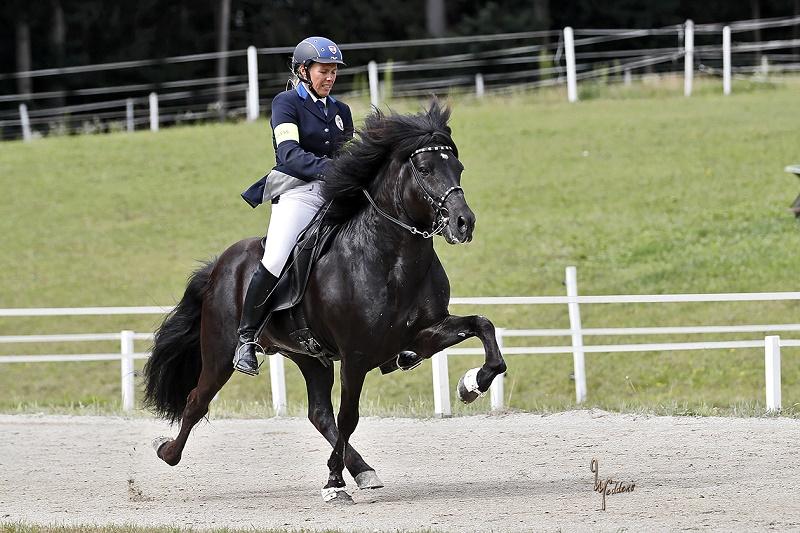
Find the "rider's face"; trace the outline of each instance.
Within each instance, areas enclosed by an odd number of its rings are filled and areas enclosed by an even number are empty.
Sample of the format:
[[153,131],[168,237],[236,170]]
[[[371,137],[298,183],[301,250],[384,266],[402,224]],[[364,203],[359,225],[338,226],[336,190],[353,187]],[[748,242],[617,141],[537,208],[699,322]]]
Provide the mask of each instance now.
[[320,97],[326,97],[331,91],[336,79],[337,73],[337,64],[313,63],[308,70],[307,77],[311,82],[313,88]]

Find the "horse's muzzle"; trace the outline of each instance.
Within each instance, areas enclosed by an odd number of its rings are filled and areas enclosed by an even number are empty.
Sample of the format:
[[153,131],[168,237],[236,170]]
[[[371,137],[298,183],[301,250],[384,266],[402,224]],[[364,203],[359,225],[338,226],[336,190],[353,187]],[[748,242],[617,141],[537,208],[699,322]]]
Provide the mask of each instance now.
[[449,244],[467,243],[471,241],[475,224],[476,217],[461,196],[460,205],[449,208],[449,218],[447,226],[443,229],[443,235]]

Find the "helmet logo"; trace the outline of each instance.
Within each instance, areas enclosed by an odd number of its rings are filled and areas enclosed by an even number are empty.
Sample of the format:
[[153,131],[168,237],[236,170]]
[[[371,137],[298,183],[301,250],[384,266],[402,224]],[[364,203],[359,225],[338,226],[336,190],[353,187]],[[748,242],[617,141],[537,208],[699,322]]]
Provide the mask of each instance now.
[[336,54],[337,52],[337,47],[332,45],[331,44],[328,48],[332,54]]

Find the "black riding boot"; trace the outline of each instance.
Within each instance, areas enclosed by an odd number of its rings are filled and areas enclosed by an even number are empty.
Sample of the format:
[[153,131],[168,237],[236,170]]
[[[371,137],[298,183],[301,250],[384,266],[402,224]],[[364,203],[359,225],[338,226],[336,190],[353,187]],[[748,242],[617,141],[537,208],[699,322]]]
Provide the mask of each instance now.
[[266,305],[265,301],[279,280],[267,270],[259,260],[258,266],[251,279],[244,300],[238,333],[239,337],[236,351],[233,360],[234,369],[248,375],[255,375],[259,374],[257,354],[265,355],[263,349],[255,340],[255,336],[259,327],[265,318],[270,307]]

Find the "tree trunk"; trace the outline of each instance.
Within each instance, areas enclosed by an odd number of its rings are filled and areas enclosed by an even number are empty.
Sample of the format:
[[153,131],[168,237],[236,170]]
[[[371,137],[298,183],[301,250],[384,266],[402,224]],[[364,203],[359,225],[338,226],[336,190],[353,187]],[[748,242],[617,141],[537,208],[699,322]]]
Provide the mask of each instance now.
[[[16,20],[16,68],[17,72],[26,72],[31,70],[32,60],[31,52],[30,29],[26,15],[20,12]],[[32,89],[32,81],[29,75],[23,75],[17,78],[17,91],[21,99],[26,101],[29,100]]]
[[[533,0],[533,23],[532,30],[549,30],[551,22],[550,17],[549,0]],[[554,58],[548,50],[550,42],[549,36],[545,36],[539,41],[544,47],[538,54],[538,66],[540,70],[553,67],[554,63]],[[546,74],[537,74],[534,79],[538,81],[549,78],[553,75],[545,73]]]
[[[52,25],[51,42],[54,53],[55,67],[64,67],[66,35],[66,28],[63,8],[60,0],[51,0],[52,12]],[[65,88],[64,84],[59,77],[55,77],[53,84],[53,90],[62,92]],[[54,106],[59,107],[63,107],[65,99],[63,95],[60,95],[54,99]]]
[[[792,39],[797,40],[800,36],[800,25],[794,24],[792,31]],[[800,0],[794,0],[794,17],[800,17]],[[795,55],[800,54],[800,47],[796,46],[793,52]],[[797,61],[797,59],[793,59],[793,61]]]
[[534,30],[546,30],[550,29],[550,19],[549,0],[533,0]]
[[[751,10],[751,19],[761,19],[760,6],[760,0],[750,0]],[[761,29],[759,28],[754,30],[754,42],[761,42]],[[761,53],[759,51],[758,56],[760,57]]]
[[[230,13],[231,0],[219,0],[218,21],[217,33],[218,39],[218,44],[217,48],[218,52],[224,53],[228,52],[229,44]],[[219,110],[219,120],[225,120],[227,108],[227,102],[226,83],[224,79],[227,75],[228,69],[228,58],[226,54],[217,59],[217,73],[218,81],[217,86]]]
[[428,34],[434,37],[441,37],[445,35],[446,29],[445,0],[426,0],[426,14],[427,30]]

